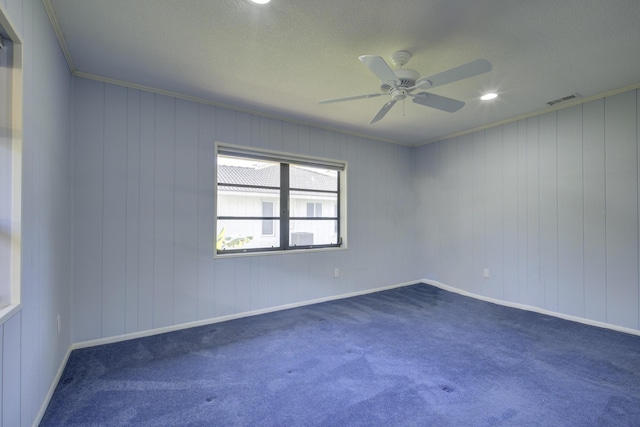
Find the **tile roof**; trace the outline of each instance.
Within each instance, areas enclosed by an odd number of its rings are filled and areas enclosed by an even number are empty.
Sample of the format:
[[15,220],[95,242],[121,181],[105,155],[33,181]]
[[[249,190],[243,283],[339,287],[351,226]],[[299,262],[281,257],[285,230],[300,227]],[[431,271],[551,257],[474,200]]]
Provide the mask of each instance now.
[[[262,192],[272,192],[276,190],[251,188],[245,189],[234,187],[224,186],[224,183],[242,185],[256,185],[272,187],[279,187],[280,176],[279,169],[279,165],[275,164],[264,168],[257,168],[223,165],[218,165],[218,178],[219,188],[223,190]],[[337,189],[337,181],[336,176],[332,176],[301,167],[290,167],[290,182],[292,187],[335,192]]]

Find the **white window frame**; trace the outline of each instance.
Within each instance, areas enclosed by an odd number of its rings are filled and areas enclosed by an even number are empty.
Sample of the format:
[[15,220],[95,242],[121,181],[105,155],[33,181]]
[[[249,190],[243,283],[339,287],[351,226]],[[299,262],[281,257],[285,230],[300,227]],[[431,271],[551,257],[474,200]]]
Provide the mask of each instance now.
[[12,43],[11,93],[10,97],[11,111],[10,133],[11,159],[11,180],[10,184],[11,200],[10,218],[0,218],[8,224],[7,228],[10,236],[10,270],[8,283],[0,283],[4,288],[9,290],[9,304],[0,308],[0,324],[2,324],[13,316],[21,307],[21,203],[22,181],[23,93],[23,47],[22,40],[4,8],[0,4],[0,26],[4,31],[3,37]]
[[280,250],[260,250],[241,252],[219,253],[214,246],[214,258],[223,258],[243,256],[255,256],[298,253],[305,252],[348,250],[347,229],[347,171],[348,165],[346,161],[310,156],[289,153],[232,144],[215,142],[215,151],[216,167],[214,173],[214,205],[215,209],[214,220],[214,230],[217,230],[217,210],[218,202],[217,161],[219,153],[241,157],[252,158],[268,158],[275,161],[286,162],[301,165],[323,166],[340,170],[339,179],[339,199],[340,209],[338,220],[338,226],[340,230],[341,243],[339,246]]

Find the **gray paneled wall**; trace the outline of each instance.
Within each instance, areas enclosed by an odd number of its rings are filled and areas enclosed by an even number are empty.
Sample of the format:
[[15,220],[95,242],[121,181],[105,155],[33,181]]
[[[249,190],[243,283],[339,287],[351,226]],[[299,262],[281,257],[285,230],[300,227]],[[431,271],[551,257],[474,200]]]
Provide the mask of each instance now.
[[[401,283],[419,278],[417,242],[413,228],[415,199],[412,191],[411,148],[399,146],[271,119],[80,78],[74,78],[74,178],[74,215],[73,342],[79,342],[300,302]],[[340,251],[214,259],[214,145],[217,141],[348,161],[348,250]],[[340,270],[340,277],[334,279],[334,267]]]
[[[640,113],[638,91],[636,90],[417,148],[414,164],[418,202],[423,276],[477,294],[634,329],[640,328],[638,174],[639,155],[638,150]],[[484,268],[489,268],[490,278],[483,278]]]
[[[24,49],[23,98],[22,257],[22,309],[0,326],[0,426],[31,426],[36,419],[70,344],[71,300],[71,156],[70,133],[71,76],[41,0],[0,0],[0,4],[22,37]],[[57,318],[59,314],[61,322],[61,331],[57,332]]]

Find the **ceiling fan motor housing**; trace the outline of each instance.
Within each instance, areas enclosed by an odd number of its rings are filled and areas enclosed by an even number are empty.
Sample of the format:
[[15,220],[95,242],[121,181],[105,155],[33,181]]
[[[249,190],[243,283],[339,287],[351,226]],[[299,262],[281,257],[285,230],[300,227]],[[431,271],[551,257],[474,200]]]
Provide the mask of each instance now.
[[[417,71],[409,69],[400,69],[393,71],[397,78],[400,83],[396,88],[405,88],[414,87],[416,80],[421,76]],[[392,86],[384,82],[381,86],[381,90],[384,92],[390,92],[393,88]]]

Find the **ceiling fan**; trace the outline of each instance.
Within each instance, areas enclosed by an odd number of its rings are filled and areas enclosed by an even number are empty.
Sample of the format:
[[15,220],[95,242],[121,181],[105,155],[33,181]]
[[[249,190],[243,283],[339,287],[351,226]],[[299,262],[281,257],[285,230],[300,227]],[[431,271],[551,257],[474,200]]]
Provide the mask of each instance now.
[[367,55],[360,56],[359,60],[373,72],[381,81],[381,92],[322,100],[321,104],[340,102],[375,97],[385,95],[391,96],[391,100],[384,105],[371,120],[368,124],[373,124],[383,118],[396,102],[411,97],[414,103],[453,113],[462,108],[466,103],[458,100],[426,92],[413,93],[414,90],[423,90],[443,85],[478,75],[490,71],[492,67],[491,63],[484,59],[479,59],[427,77],[421,77],[417,71],[403,68],[412,56],[410,52],[404,51],[399,51],[392,54],[391,61],[398,69],[394,71],[381,56]]

